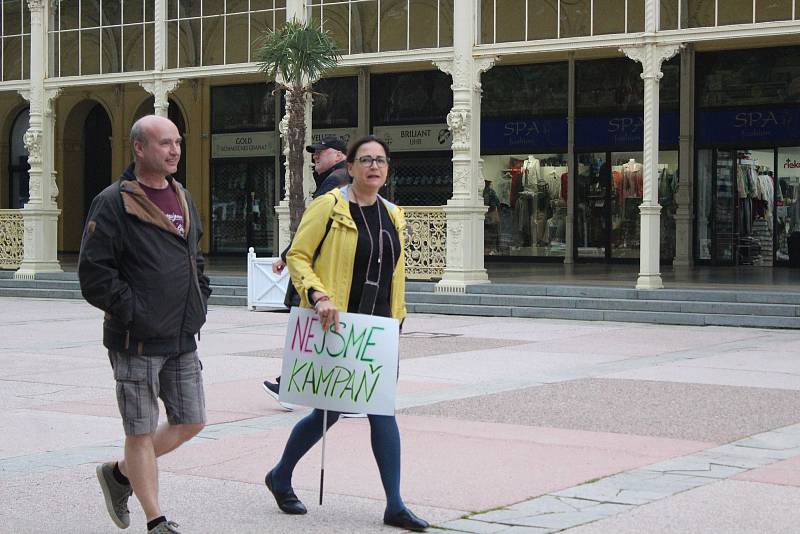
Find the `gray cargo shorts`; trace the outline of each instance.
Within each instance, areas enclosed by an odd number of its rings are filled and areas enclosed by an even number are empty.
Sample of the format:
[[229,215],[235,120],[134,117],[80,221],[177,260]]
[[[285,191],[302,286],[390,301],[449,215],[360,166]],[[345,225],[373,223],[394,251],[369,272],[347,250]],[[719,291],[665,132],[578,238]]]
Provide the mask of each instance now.
[[126,435],[140,435],[154,433],[158,425],[159,413],[157,398],[161,398],[165,407],[168,421],[171,425],[186,424],[201,424],[206,422],[205,403],[202,375],[202,366],[196,351],[162,356],[132,355],[109,350],[109,356],[114,374],[118,404]]

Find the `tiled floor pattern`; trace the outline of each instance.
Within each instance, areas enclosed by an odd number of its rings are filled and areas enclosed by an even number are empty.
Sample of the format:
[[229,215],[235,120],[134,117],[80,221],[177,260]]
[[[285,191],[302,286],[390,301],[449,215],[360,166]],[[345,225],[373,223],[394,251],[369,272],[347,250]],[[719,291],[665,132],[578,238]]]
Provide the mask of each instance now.
[[432,404],[406,409],[401,413],[446,417],[456,417],[467,420],[583,430],[725,443],[744,436],[795,423],[800,412],[800,391],[761,388],[708,385],[638,380],[594,378],[575,380]]
[[520,532],[543,533],[557,532],[604,519],[687,491],[746,473],[800,455],[800,425],[796,424],[755,435],[700,452],[674,458],[518,503],[510,506],[442,524],[448,530],[472,533]]

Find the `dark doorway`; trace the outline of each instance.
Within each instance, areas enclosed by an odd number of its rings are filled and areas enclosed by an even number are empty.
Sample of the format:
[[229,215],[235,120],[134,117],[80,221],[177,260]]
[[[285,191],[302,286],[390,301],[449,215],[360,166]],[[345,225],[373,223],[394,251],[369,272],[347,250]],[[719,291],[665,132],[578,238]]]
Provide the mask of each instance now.
[[231,253],[238,254],[246,253],[249,247],[254,247],[255,251],[262,254],[271,254],[275,252],[273,236],[276,223],[274,189],[274,158],[232,158],[213,160],[211,189],[212,199],[212,253],[219,254]]
[[9,209],[22,209],[29,200],[29,176],[28,153],[27,149],[24,145],[23,138],[29,127],[29,109],[25,108],[18,114],[12,126],[9,144]]
[[83,193],[83,222],[86,218],[93,199],[106,187],[110,184],[112,179],[111,162],[112,158],[111,149],[111,143],[112,127],[107,114],[101,104],[96,104],[89,113],[84,124],[84,170]]

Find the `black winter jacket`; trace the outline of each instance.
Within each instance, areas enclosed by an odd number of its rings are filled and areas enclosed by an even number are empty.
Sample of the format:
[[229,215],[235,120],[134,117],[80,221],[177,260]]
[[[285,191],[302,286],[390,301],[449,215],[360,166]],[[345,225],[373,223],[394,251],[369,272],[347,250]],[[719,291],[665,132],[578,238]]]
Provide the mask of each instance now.
[[206,319],[207,301],[210,294],[209,280],[203,273],[204,261],[198,243],[202,235],[200,219],[189,193],[176,181],[168,177],[169,184],[176,192],[184,214],[185,237],[181,237],[174,225],[146,195],[136,180],[131,165],[117,181],[105,189],[93,200],[83,234],[78,265],[78,272],[82,294],[89,303],[105,311],[103,343],[109,349],[121,352],[158,355],[188,352],[196,349],[195,338]]

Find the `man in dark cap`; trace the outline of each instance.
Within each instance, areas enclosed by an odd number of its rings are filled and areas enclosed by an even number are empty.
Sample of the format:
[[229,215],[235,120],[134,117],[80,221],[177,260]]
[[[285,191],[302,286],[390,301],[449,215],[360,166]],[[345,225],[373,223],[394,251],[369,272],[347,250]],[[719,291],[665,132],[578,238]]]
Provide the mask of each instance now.
[[311,197],[315,198],[337,187],[341,187],[350,183],[350,178],[346,168],[346,159],[347,147],[345,142],[337,137],[325,137],[318,142],[307,146],[306,150],[312,154],[314,170],[314,176],[317,188]]
[[[311,198],[316,198],[335,188],[350,184],[351,179],[347,171],[346,153],[347,149],[346,143],[338,137],[328,136],[313,144],[306,146],[306,150],[312,154],[314,170],[314,177],[317,187]],[[268,380],[263,381],[263,387],[268,394],[277,400],[279,396],[279,387],[280,377],[276,377],[275,383]],[[285,257],[289,247],[281,253],[280,259],[272,264],[272,272],[279,275],[285,267]],[[287,410],[294,409],[290,404],[280,403]],[[298,301],[295,305],[299,305],[299,296]]]

